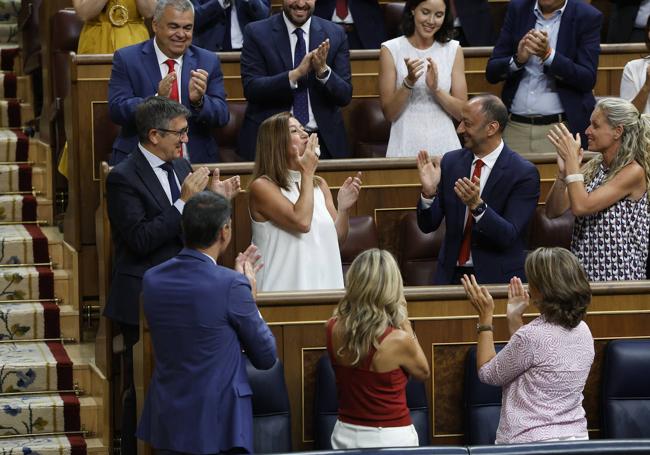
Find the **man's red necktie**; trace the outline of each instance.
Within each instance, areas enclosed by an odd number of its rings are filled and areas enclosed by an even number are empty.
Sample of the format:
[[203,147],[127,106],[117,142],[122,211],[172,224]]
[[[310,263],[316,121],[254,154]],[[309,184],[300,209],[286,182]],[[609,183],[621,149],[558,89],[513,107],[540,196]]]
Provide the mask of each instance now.
[[[169,99],[179,102],[178,81],[179,80],[175,80],[172,85],[170,94]],[[168,73],[172,73],[175,72],[175,60],[169,59],[165,61],[169,69]]]
[[[471,236],[472,228],[474,221],[473,215],[469,212],[465,225],[464,230],[463,237],[458,258],[458,265],[462,266],[469,260],[471,248]],[[475,168],[471,180],[473,181],[475,176],[480,179],[481,175],[481,170],[484,164],[480,159],[475,162]]]
[[348,15],[348,1],[346,0],[336,0],[336,15],[342,20],[344,20]]

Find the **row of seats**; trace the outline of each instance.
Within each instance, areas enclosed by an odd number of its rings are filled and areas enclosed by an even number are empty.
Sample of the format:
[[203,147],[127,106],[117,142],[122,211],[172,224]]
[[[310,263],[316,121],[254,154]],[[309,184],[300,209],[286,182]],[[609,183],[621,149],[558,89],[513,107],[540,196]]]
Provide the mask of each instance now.
[[[416,449],[401,449],[362,451],[366,455],[372,452],[422,454],[528,454],[593,453],[598,454],[619,453],[650,453],[650,439],[629,441],[636,438],[650,438],[650,340],[613,340],[606,346],[602,385],[601,408],[602,424],[600,436],[607,439],[602,441],[572,442],[494,446],[501,408],[501,388],[479,382],[476,367],[476,349],[472,346],[466,358],[464,384],[465,440],[470,447],[445,446]],[[255,453],[278,453],[291,451],[290,405],[281,363],[279,359],[271,370],[257,370],[248,364],[247,368],[253,392]],[[335,376],[329,357],[324,354],[317,363],[314,393],[313,430],[315,450],[331,450],[330,437],[337,418],[338,405]],[[422,447],[430,444],[428,401],[423,383],[410,380],[407,386],[407,403]],[[498,345],[497,352],[504,346]],[[316,452],[323,455],[329,452]]]
[[[444,223],[434,232],[426,234],[421,231],[417,225],[417,218],[415,210],[404,215],[399,224],[399,255],[398,259],[405,286],[431,285],[436,270],[438,257],[443,241],[445,233],[445,227]],[[549,219],[546,215],[542,206],[537,208],[529,228],[529,249],[534,249],[541,246],[557,246],[565,248],[570,248],[574,217],[570,211],[555,219]],[[379,238],[373,218],[369,216],[351,217],[349,233],[345,243],[341,247],[341,255],[344,271],[346,271],[350,264],[359,253],[368,249],[379,247]]]

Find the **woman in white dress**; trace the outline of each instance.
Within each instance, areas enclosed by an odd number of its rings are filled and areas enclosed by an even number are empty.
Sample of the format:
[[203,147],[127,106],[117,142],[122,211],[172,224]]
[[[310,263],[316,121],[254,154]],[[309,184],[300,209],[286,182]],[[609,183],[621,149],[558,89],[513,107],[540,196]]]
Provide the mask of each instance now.
[[[639,112],[646,114],[650,113],[650,55],[646,57],[632,60],[625,65],[620,85],[620,97],[630,102],[636,107]],[[649,16],[645,29],[645,40],[646,48],[650,51],[650,18]]]
[[452,119],[460,120],[462,104],[467,101],[467,85],[464,73],[464,55],[458,41],[451,39],[453,28],[452,14],[444,0],[407,0],[402,19],[403,36],[382,43],[380,53],[379,92],[384,115],[392,124],[386,157],[416,156],[420,150],[426,150],[435,155],[441,155],[448,151],[461,148]]
[[254,173],[250,187],[249,209],[252,222],[252,239],[262,255],[264,266],[256,273],[258,291],[274,291],[340,289],[344,286],[339,246],[347,236],[349,224],[349,211],[356,202],[361,186],[361,173],[346,179],[338,192],[338,210],[334,204],[332,194],[325,180],[315,175],[319,153],[317,134],[308,135],[298,121],[288,111],[271,116],[261,124],[258,132]]

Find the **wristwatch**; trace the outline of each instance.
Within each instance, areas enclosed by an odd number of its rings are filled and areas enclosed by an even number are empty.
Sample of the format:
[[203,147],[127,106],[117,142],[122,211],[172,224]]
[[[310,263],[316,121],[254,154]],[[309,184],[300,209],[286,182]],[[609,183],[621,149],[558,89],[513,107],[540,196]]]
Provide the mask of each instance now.
[[487,208],[487,204],[483,201],[477,207],[470,211],[474,217],[477,217],[484,213]]
[[479,333],[485,331],[493,331],[493,326],[491,325],[487,325],[477,324],[477,333]]

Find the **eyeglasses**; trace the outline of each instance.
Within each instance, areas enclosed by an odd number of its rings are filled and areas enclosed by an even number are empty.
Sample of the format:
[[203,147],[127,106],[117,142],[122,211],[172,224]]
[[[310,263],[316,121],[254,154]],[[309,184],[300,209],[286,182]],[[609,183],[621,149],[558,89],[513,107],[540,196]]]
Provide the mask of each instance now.
[[188,134],[189,127],[186,127],[179,130],[172,130],[160,128],[156,128],[156,130],[162,132],[167,133],[174,134],[178,136],[179,140],[184,136]]

